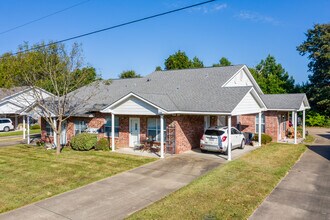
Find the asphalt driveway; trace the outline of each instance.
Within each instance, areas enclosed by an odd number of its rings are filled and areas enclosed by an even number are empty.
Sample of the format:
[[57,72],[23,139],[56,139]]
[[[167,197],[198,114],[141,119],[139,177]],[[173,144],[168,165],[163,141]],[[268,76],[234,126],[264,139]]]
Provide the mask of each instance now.
[[290,219],[306,219],[330,220],[330,129],[313,128],[308,131],[316,137],[314,144],[303,154],[302,158],[298,161],[287,175],[254,213],[250,218],[250,220],[266,220],[279,219],[283,220]]
[[[225,156],[215,154],[203,154],[192,151],[183,154],[171,156],[117,175],[59,195],[0,215],[0,219],[22,219],[26,220],[51,219],[122,219],[126,217],[130,214],[145,207],[169,194],[190,183],[191,181],[210,170],[226,162]],[[234,150],[232,154],[234,159],[255,148],[248,146],[243,150]]]

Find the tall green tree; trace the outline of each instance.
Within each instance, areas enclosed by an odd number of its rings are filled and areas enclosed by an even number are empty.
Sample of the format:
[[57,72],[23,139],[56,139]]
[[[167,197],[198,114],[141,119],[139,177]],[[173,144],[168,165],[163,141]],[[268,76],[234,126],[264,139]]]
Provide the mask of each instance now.
[[222,57],[219,61],[219,63],[215,64],[213,64],[213,67],[218,67],[229,66],[233,64],[225,57]]
[[196,56],[192,59],[191,64],[191,68],[203,68],[204,66],[203,62],[197,57]]
[[308,66],[309,70],[312,74],[309,75],[309,82],[306,91],[308,97],[311,105],[314,110],[320,113],[325,115],[330,116],[330,23],[325,24],[315,24],[313,28],[308,30],[306,34],[306,40],[302,44],[297,47],[297,49],[302,56],[307,55],[309,60]]
[[[26,42],[18,47],[18,51],[23,52],[13,56],[11,53],[5,53],[0,58],[0,87],[4,87],[8,88],[16,86],[25,86],[28,84],[24,79],[24,74],[29,72],[36,77],[35,79],[35,85],[44,89],[52,93],[56,92],[48,75],[45,71],[46,65],[51,65],[45,61],[52,60],[52,64],[57,68],[52,71],[61,71],[68,61],[60,58],[66,55],[68,60],[69,56],[80,58],[79,63],[82,64],[73,70],[74,72],[70,73],[71,77],[70,82],[72,84],[70,92],[80,87],[100,79],[100,76],[96,73],[95,68],[88,66],[83,66],[82,49],[81,44],[73,44],[74,50],[69,51],[76,54],[66,54],[70,52],[66,49],[64,44],[54,44],[48,47],[44,47],[45,43],[41,43],[30,46]],[[26,50],[30,50],[30,51],[22,53]],[[29,49],[37,48],[33,50]],[[77,81],[82,80],[84,81]]]
[[186,54],[185,52],[179,50],[175,53],[169,56],[165,61],[164,66],[165,64],[165,69],[168,70],[183,69],[187,69],[191,67],[191,62],[189,58]]
[[157,66],[155,69],[155,71],[162,71],[162,70],[161,66]]
[[268,55],[266,59],[261,61],[256,67],[255,70],[251,69],[250,70],[252,74],[262,90],[265,94],[269,94],[290,93],[295,91],[294,79],[291,75],[290,77],[288,73],[282,66],[282,65],[277,63],[275,57]]
[[166,59],[164,64],[166,70],[184,69],[195,68],[202,68],[204,67],[203,63],[199,58],[195,56],[192,60],[186,55],[186,53],[180,50],[175,53],[171,55]]
[[126,71],[123,71],[119,76],[119,78],[123,79],[128,78],[141,78],[141,75],[137,74],[134,70],[130,70]]

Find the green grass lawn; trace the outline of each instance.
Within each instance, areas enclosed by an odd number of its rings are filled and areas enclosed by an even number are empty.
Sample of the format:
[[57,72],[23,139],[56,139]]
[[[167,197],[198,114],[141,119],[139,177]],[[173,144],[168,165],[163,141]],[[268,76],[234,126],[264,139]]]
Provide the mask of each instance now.
[[[0,137],[5,137],[12,136],[23,135],[23,131],[11,131],[9,132],[0,132]],[[30,134],[40,134],[41,132],[41,130],[39,129],[32,129],[34,130],[30,130]],[[27,132],[26,133],[27,135]]]
[[309,144],[314,142],[315,141],[315,137],[311,135],[307,135],[305,140],[304,141],[304,142]]
[[306,149],[306,145],[293,145],[272,143],[256,150],[238,159],[228,163],[213,170],[194,181],[190,184],[148,207],[130,216],[129,219],[247,219],[273,189]]
[[22,145],[13,147],[4,147],[0,148],[0,213],[58,194],[87,184],[113,175],[139,166],[157,159],[153,158],[141,157],[101,151],[92,151],[80,152],[82,151],[65,150],[58,156],[55,155],[55,151],[51,150],[47,151],[40,147]]

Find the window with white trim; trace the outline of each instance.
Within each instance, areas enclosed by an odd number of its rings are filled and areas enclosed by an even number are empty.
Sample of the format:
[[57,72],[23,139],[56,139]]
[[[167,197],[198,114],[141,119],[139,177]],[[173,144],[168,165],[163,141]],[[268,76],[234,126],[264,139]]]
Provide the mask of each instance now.
[[45,128],[47,137],[48,136],[53,136],[53,130],[49,123],[47,121],[46,123],[46,127]]
[[[155,141],[159,141],[159,143],[161,139],[160,134],[161,130],[160,123],[160,119],[158,118],[148,118],[147,121],[147,135],[149,139]],[[164,139],[165,141],[166,131],[166,124],[164,119]]]
[[[263,112],[261,115],[261,132],[264,133],[265,133],[265,116]],[[255,130],[257,134],[259,131],[259,114],[257,114],[256,117],[256,124],[255,122],[256,127]]]
[[87,125],[85,121],[81,120],[74,120],[74,125],[75,135],[82,133],[87,129]]
[[[106,117],[106,123],[104,125],[104,130],[105,136],[110,137],[112,136],[112,127],[111,129],[112,125],[111,116],[110,117]],[[119,137],[119,116],[115,116],[115,128],[114,126],[115,131],[115,135],[113,136],[118,137]]]

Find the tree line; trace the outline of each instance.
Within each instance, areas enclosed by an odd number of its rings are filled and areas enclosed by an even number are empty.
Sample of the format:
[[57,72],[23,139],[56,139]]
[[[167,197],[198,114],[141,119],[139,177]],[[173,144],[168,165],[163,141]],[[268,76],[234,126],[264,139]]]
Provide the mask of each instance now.
[[[16,86],[24,86],[29,85],[33,82],[34,85],[53,93],[59,93],[56,95],[64,95],[81,87],[101,79],[101,77],[92,66],[84,65],[81,45],[74,43],[70,49],[66,48],[64,44],[56,44],[46,47],[41,47],[46,44],[44,42],[30,46],[27,42],[19,46],[17,51],[23,51],[35,48],[37,49],[15,55],[9,53],[5,53],[0,56],[0,88],[8,88]],[[325,125],[329,123],[330,109],[330,24],[315,24],[312,29],[307,30],[306,39],[301,45],[297,46],[297,50],[302,56],[306,55],[309,61],[308,67],[311,74],[308,77],[308,81],[301,84],[295,84],[295,81],[283,67],[280,63],[277,62],[274,56],[270,55],[260,61],[258,65],[249,68],[252,74],[262,90],[265,94],[288,93],[294,93],[303,92],[307,94],[312,109],[307,116],[314,119],[319,118],[313,125]],[[164,70],[169,70],[195,68],[205,68],[204,63],[196,56],[189,58],[184,51],[179,50],[165,59],[164,64]],[[127,70],[118,75],[119,78],[136,78],[142,76],[133,70]],[[226,57],[222,57],[219,61],[211,66],[215,67],[228,66],[233,64]],[[65,92],[58,88],[54,88],[54,80],[68,84]],[[69,68],[72,63],[79,63],[73,68]],[[161,67],[157,66],[155,71],[162,71]],[[50,76],[57,76],[53,80]],[[65,75],[58,73],[65,72]]]

